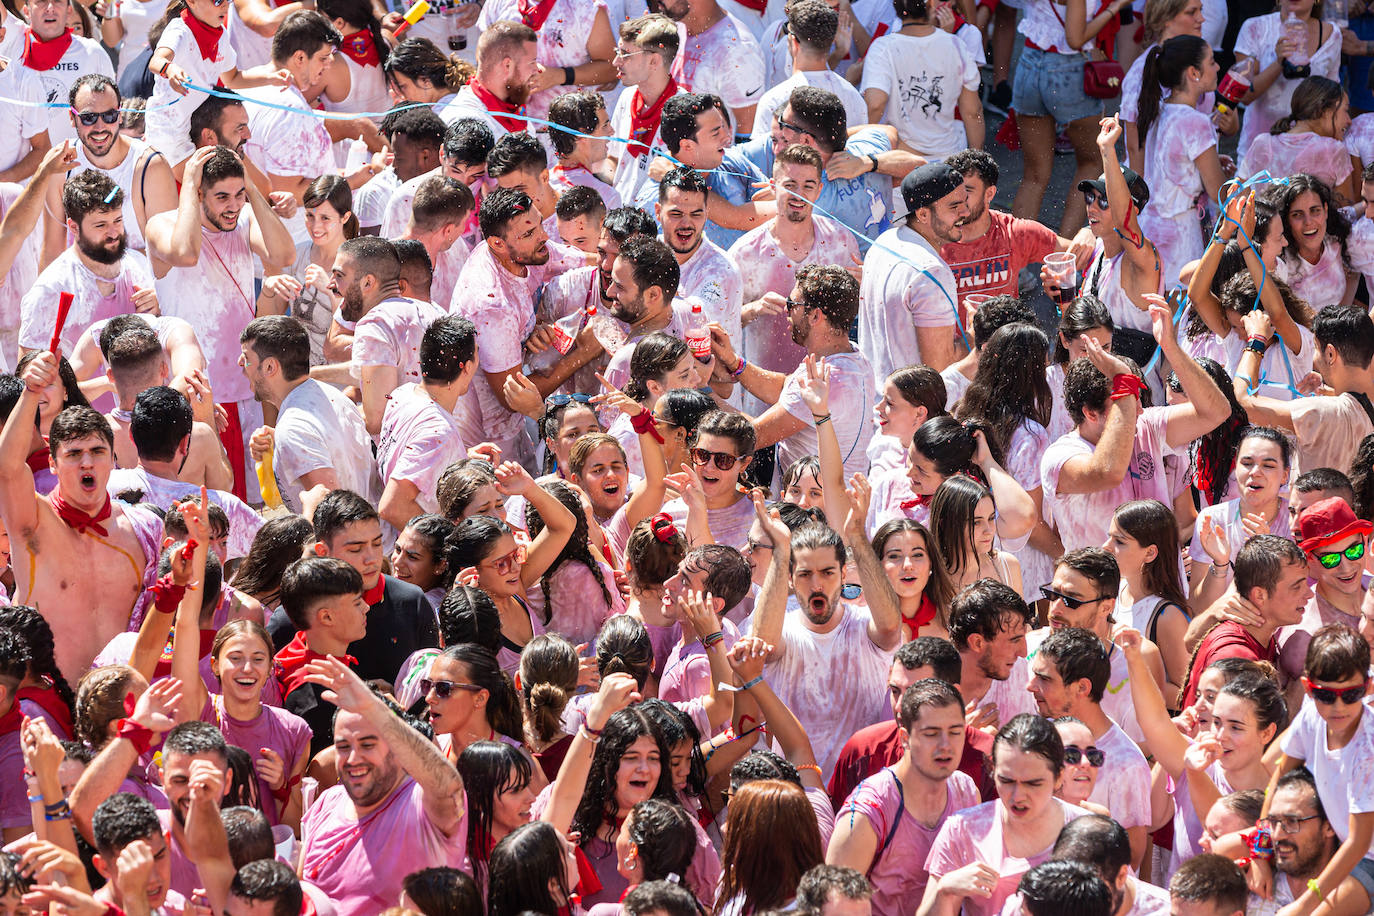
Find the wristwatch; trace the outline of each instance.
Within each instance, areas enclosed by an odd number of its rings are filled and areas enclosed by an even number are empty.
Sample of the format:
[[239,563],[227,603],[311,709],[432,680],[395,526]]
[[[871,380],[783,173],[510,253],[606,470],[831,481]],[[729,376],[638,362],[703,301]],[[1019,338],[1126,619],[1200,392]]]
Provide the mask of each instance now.
[[877,155],[869,153],[868,157],[872,165],[872,173],[878,173],[880,169],[879,161]]

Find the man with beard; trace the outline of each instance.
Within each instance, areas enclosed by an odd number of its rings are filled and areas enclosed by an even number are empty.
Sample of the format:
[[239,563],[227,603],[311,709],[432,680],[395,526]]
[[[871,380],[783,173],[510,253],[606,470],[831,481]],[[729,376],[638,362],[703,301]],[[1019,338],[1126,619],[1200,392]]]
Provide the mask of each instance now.
[[1001,726],[1020,713],[1039,714],[1035,702],[1025,689],[1029,676],[1025,661],[1027,627],[1033,619],[1032,611],[1018,593],[1008,586],[991,579],[982,579],[960,592],[951,603],[949,615],[950,638],[962,658],[960,689],[968,709],[977,709],[983,720]]
[[[869,410],[877,399],[872,369],[847,336],[859,308],[859,282],[841,266],[809,264],[797,271],[796,284],[785,301],[791,337],[818,366],[823,362],[829,369],[828,412],[830,422],[837,438],[846,478],[868,469],[867,448],[875,429]],[[806,361],[787,374],[764,370],[736,356],[730,339],[717,327],[711,329],[713,350],[723,370],[769,407],[755,421],[760,446],[778,444],[774,486],[778,491],[782,471],[798,459],[819,453],[818,422],[801,394],[810,379]]]
[[[832,219],[815,214],[813,206],[820,195],[825,180],[822,156],[811,147],[793,143],[778,153],[773,166],[773,180],[778,196],[778,216],[745,234],[729,251],[729,257],[738,266],[742,280],[741,306],[742,344],[738,354],[763,371],[789,373],[799,367],[807,351],[791,340],[785,300],[795,285],[797,270],[808,263],[848,265],[857,261],[857,246],[850,231]],[[751,397],[745,402],[750,414],[759,415],[770,405]]]
[[[1290,904],[1306,892],[1310,881],[1317,879],[1335,854],[1338,841],[1319,798],[1315,779],[1309,770],[1302,766],[1280,777],[1270,800],[1268,815],[1263,821],[1272,835],[1274,846],[1272,865],[1275,872],[1272,900],[1260,901],[1267,909],[1248,908],[1246,913],[1267,912]],[[1370,910],[1370,893],[1352,873],[1345,877],[1335,889],[1324,891],[1326,906],[1334,916],[1358,916]],[[1251,903],[1257,903],[1252,894]]]
[[949,267],[939,256],[939,245],[960,241],[964,232],[959,222],[968,215],[967,192],[961,175],[944,163],[930,163],[910,172],[902,182],[901,194],[908,211],[901,224],[883,233],[866,257],[863,284],[863,305],[859,318],[859,343],[873,368],[877,385],[882,385],[893,370],[915,364],[925,364],[940,372],[955,360],[956,285]]
[[876,916],[899,916],[910,911],[909,901],[922,898],[929,877],[925,863],[940,826],[950,814],[980,803],[979,791],[972,778],[957,769],[965,743],[966,728],[962,698],[957,688],[942,680],[932,678],[916,681],[902,693],[896,721],[904,754],[895,763],[861,782],[838,810],[835,829],[826,854],[826,863],[863,869],[874,885],[873,912]]
[[[122,133],[120,120],[122,100],[115,82],[102,74],[86,74],[73,85],[69,97],[71,121],[77,137],[76,154],[79,168],[88,168],[108,176],[123,193],[123,223],[129,247],[137,251],[145,251],[144,228],[151,214],[174,210],[177,202],[176,185],[167,161],[145,142]],[[51,179],[48,184],[44,239],[44,263],[51,263],[66,242],[67,228],[61,220],[63,182]]]
[[658,200],[655,205],[655,216],[662,229],[661,238],[673,252],[680,269],[679,297],[700,301],[707,321],[719,324],[733,341],[739,340],[741,331],[742,282],[739,269],[719,246],[705,237],[706,211],[710,190],[704,178],[694,168],[676,167],[659,183]]
[[690,317],[690,305],[676,300],[680,279],[680,269],[671,249],[659,239],[637,236],[627,240],[620,250],[611,269],[611,283],[607,291],[612,301],[611,316],[626,325],[624,340],[612,355],[605,373],[606,380],[618,388],[623,387],[629,377],[630,361],[636,344],[650,333],[661,331],[684,340]]
[[[536,327],[535,293],[556,272],[550,269],[550,246],[538,212],[528,193],[499,187],[484,198],[478,214],[484,240],[472,251],[456,287],[450,313],[469,319],[477,327],[479,373],[471,387],[476,399],[470,423],[464,428],[466,442],[492,441],[501,448],[502,457],[533,468],[534,446],[524,428],[524,417],[513,405],[506,391],[507,381],[520,374],[525,355],[524,344]],[[541,377],[534,383],[544,398],[601,348],[587,335],[560,365],[566,364],[567,375]]]
[[534,203],[548,235],[556,240],[557,228],[555,209],[558,197],[549,184],[548,154],[542,142],[528,133],[499,136],[487,158],[486,175],[497,187],[520,191],[528,195]]
[[537,61],[537,33],[524,23],[503,20],[492,23],[482,34],[477,47],[476,74],[445,104],[435,111],[449,126],[464,118],[474,118],[486,124],[496,139],[509,132],[525,131],[528,124],[519,116],[522,107],[529,98],[542,68]]
[[61,349],[72,354],[84,330],[95,321],[133,312],[156,312],[159,306],[152,273],[144,255],[127,250],[123,193],[106,174],[89,169],[72,176],[62,187],[60,205],[67,215],[63,232],[72,234],[74,242],[47,266],[21,299],[19,344],[22,351],[44,350],[50,345],[61,291],[75,296],[61,335]]
[[968,213],[960,222],[961,240],[946,243],[940,248],[941,257],[949,266],[957,282],[961,321],[967,326],[970,319],[964,300],[971,294],[1018,295],[1018,275],[1027,265],[1040,263],[1049,252],[1069,250],[1070,240],[1060,238],[1049,228],[1036,220],[1020,219],[990,208],[997,190],[999,169],[992,156],[980,149],[967,149],[950,157],[944,162],[962,177],[968,196]]
[[360,412],[339,389],[310,378],[308,331],[297,319],[286,316],[264,316],[252,320],[242,332],[239,365],[255,400],[277,408],[277,421],[274,429],[262,428],[254,434],[254,457],[259,459],[275,443],[272,469],[285,505],[294,512],[301,512],[300,493],[322,484],[329,490],[344,488],[367,496],[379,493],[369,438]]
[[315,369],[314,378],[344,384],[359,384],[362,395],[362,411],[368,433],[375,438],[380,432],[387,397],[399,384],[420,382],[419,345],[426,328],[445,313],[431,302],[404,297],[399,294],[401,262],[391,241],[367,235],[343,241],[331,269],[330,292],[341,302],[340,317],[354,325],[349,364]]
[[340,784],[324,791],[302,820],[300,869],[335,903],[339,916],[371,916],[400,900],[403,878],[416,870],[438,866],[461,867],[464,858],[466,810],[462,778],[436,745],[408,725],[342,661],[324,656],[305,665],[305,681],[328,689],[324,696],[339,707],[334,723],[334,747],[337,756]]
[[186,319],[198,333],[206,361],[209,381],[229,420],[220,433],[235,474],[234,494],[251,502],[256,496],[256,478],[247,471],[245,455],[246,436],[261,424],[262,412],[245,378],[238,372],[239,335],[255,315],[253,254],[261,259],[268,274],[280,269],[280,259],[292,257],[295,249],[289,233],[259,189],[247,179],[241,157],[225,147],[198,148],[187,162],[177,210],[152,216],[147,225],[148,249],[164,314]]
[[[221,95],[208,95],[192,113],[189,132],[196,148],[221,146],[229,148],[241,157],[248,178],[268,200],[274,211],[283,219],[291,219],[298,210],[295,197],[290,191],[273,191],[270,179],[246,154],[247,145],[252,136],[248,113],[242,98],[224,91]],[[153,209],[150,213],[164,212]]]
[[[796,712],[812,742],[823,778],[827,780],[843,744],[855,732],[890,716],[886,679],[903,630],[896,596],[863,529],[867,511],[868,487],[860,482],[853,491],[857,498],[845,522],[846,533],[868,608],[841,601],[845,564],[845,544],[838,532],[818,522],[804,525],[792,532],[756,498],[756,513],[773,546],[771,565],[755,605],[752,633],[774,648],[768,659],[770,681],[787,706]],[[796,611],[786,611],[789,591],[801,605]]]

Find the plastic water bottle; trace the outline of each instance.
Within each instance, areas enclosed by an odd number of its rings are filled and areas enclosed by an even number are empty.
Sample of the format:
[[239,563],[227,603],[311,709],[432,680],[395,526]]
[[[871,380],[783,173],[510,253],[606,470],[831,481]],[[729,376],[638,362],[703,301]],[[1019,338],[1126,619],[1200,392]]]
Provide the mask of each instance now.
[[705,317],[699,300],[693,300],[689,324],[685,332],[685,340],[693,356],[703,363],[709,362],[711,355],[710,333],[707,327]]
[[1283,34],[1295,48],[1286,56],[1289,63],[1297,67],[1305,66],[1310,64],[1310,56],[1307,50],[1307,30],[1304,22],[1298,19],[1294,13],[1290,12],[1283,22]]
[[345,174],[351,174],[365,166],[369,158],[369,150],[365,140],[360,136],[350,141],[345,167]]

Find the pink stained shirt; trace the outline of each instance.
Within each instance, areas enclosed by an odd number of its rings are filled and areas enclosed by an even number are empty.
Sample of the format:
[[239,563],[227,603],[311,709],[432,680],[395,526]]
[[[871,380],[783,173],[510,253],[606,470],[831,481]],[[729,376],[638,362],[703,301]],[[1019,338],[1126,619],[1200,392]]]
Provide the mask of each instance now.
[[[137,289],[153,289],[153,276],[145,255],[128,250],[118,265],[118,274],[111,282],[98,277],[83,263],[74,247],[68,247],[18,293],[23,295],[19,305],[19,345],[27,349],[46,350],[50,344],[57,313],[60,291],[74,293],[74,300],[62,332],[61,345],[68,355],[73,352],[84,330],[94,321],[136,312],[132,297]],[[101,286],[108,283],[112,289],[108,295],[102,293]]]
[[[548,579],[549,593],[552,604],[552,616],[549,629],[563,635],[575,645],[594,642],[601,625],[612,616],[624,613],[625,605],[614,579],[614,570],[598,558],[597,563],[601,583],[586,565],[576,560],[561,563]],[[544,591],[541,583],[535,583],[525,594],[532,616],[542,619],[545,615]],[[602,590],[603,583],[610,598],[609,604]]]
[[322,793],[301,820],[300,874],[318,887],[335,903],[339,916],[372,916],[398,901],[405,875],[432,866],[462,867],[466,849],[466,814],[447,836],[431,823],[424,809],[422,789],[411,777],[405,776],[380,806],[359,819],[342,786],[334,786]]
[[[710,692],[711,676],[709,659],[699,640],[694,639],[685,645],[680,642],[672,647],[664,663],[659,683],[659,698],[672,703],[683,703],[708,696]],[[721,618],[721,629],[724,635],[724,647],[727,651],[740,637],[739,629],[729,619]]]
[[397,296],[380,301],[358,320],[355,328],[350,371],[354,379],[361,381],[362,370],[369,367],[390,366],[398,369],[400,382],[419,383],[421,379],[419,350],[421,341],[426,330],[433,322],[445,316],[445,312],[430,302]]
[[416,502],[427,512],[436,512],[438,508],[436,493],[437,480],[447,465],[467,457],[467,448],[454,415],[443,409],[418,384],[406,383],[393,390],[386,403],[377,451],[377,461],[384,485],[393,479],[408,481],[417,488]]
[[[215,725],[223,734],[227,742],[245,749],[255,762],[260,756],[262,748],[270,749],[282,758],[285,777],[289,777],[295,771],[302,758],[308,755],[311,736],[310,726],[301,717],[278,707],[263,704],[257,717],[246,721],[233,718],[225,711],[223,695],[210,694],[201,712],[200,720]],[[271,787],[259,776],[259,790],[264,812],[273,825],[279,823],[276,804],[268,804],[273,798]]]
[[[1023,873],[1049,859],[1053,844],[1029,857],[1012,856],[1007,852],[1003,832],[1004,806],[999,799],[960,811],[945,821],[934,841],[926,864],[929,876],[938,878],[974,862],[981,862],[990,866],[999,876],[993,893],[987,898],[965,897],[962,911],[968,916],[997,916],[1007,900],[1016,891]],[[1061,816],[1064,825],[1089,811],[1054,798],[1045,817]]]
[[874,887],[873,912],[876,916],[909,916],[914,902],[919,902],[923,897],[928,878],[926,863],[940,827],[957,812],[978,805],[981,800],[977,788],[967,774],[956,770],[947,781],[947,802],[936,826],[927,828],[904,808],[904,789],[890,766],[859,783],[836,813],[837,824],[856,817],[865,817],[878,839],[878,851],[867,875]]

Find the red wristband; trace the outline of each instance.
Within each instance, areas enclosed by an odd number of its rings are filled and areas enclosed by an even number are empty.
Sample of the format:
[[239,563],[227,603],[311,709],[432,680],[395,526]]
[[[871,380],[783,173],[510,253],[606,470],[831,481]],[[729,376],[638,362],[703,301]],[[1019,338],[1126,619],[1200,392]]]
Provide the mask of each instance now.
[[137,753],[141,756],[147,752],[153,744],[155,733],[150,729],[140,725],[127,718],[118,719],[117,737],[124,738],[132,743]]
[[630,418],[632,427],[636,434],[650,434],[659,444],[663,444],[664,440],[657,430],[654,418],[650,410],[644,410]]
[[1115,400],[1129,396],[1139,397],[1142,386],[1140,379],[1132,374],[1118,374],[1112,380],[1111,400]]
[[186,586],[174,584],[170,573],[159,578],[152,587],[155,609],[161,613],[172,614],[176,612],[179,604],[186,591]]
[[287,780],[286,784],[277,789],[271,790],[275,799],[284,805],[288,802],[295,786],[301,782],[302,778],[299,774],[291,777]]

